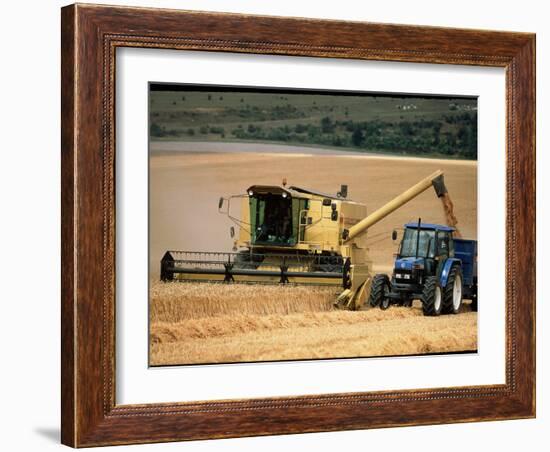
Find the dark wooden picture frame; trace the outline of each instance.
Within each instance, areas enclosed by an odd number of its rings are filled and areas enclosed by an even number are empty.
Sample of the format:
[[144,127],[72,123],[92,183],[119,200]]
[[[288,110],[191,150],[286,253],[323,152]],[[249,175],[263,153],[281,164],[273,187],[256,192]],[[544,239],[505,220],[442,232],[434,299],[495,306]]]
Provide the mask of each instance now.
[[[535,38],[534,34],[210,13],[84,5],[73,5],[62,8],[62,382],[62,442],[73,447],[355,429],[535,417]],[[506,71],[506,383],[497,385],[253,399],[118,406],[115,402],[115,104],[115,52],[118,46],[301,56],[503,67]]]

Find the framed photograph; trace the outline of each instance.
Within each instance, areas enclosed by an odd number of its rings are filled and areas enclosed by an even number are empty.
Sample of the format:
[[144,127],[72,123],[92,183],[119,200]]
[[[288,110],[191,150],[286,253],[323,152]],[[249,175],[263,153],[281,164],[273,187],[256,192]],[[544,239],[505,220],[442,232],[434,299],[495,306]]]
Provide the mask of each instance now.
[[62,9],[62,443],[78,447],[535,417],[535,38],[533,34],[73,4]]
[[[230,86],[151,83],[149,87],[149,337],[151,366],[363,357],[477,352],[477,98],[337,91],[273,89]],[[451,314],[448,319],[426,319]],[[369,210],[368,202],[380,205]]]

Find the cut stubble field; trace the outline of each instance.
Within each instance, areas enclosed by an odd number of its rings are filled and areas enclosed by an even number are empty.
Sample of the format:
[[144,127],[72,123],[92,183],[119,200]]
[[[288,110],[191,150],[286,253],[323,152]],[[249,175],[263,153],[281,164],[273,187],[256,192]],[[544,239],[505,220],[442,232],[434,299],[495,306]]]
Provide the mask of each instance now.
[[[314,149],[277,148],[270,152],[262,146],[262,153],[236,152],[239,144],[231,143],[225,151],[217,146],[213,152],[203,148],[197,152],[178,152],[179,142],[171,152],[153,152],[150,161],[150,365],[165,365],[402,355],[472,351],[477,350],[477,316],[466,304],[459,314],[436,317],[424,317],[418,300],[411,308],[370,309],[354,312],[336,310],[332,304],[340,288],[194,283],[162,283],[158,281],[160,258],[167,249],[231,252],[233,243],[228,232],[232,223],[217,211],[218,197],[242,193],[252,184],[279,184],[285,176],[290,184],[334,193],[341,184],[348,184],[351,198],[366,204],[370,213],[436,169],[443,169],[461,232],[465,238],[477,239],[477,162],[337,154],[327,154],[325,150],[316,155]],[[391,241],[391,231],[421,216],[424,221],[445,224],[442,205],[430,189],[369,230],[370,255],[376,272],[390,272],[397,244]],[[240,211],[231,212],[238,218]]]
[[220,363],[403,355],[454,352],[476,349],[477,316],[466,305],[458,315],[428,318],[423,316],[420,305],[416,304],[411,308],[393,307],[385,311],[373,309],[352,312],[335,310],[332,305],[336,288],[228,285],[221,283],[169,283],[153,282],[151,288],[150,365]]

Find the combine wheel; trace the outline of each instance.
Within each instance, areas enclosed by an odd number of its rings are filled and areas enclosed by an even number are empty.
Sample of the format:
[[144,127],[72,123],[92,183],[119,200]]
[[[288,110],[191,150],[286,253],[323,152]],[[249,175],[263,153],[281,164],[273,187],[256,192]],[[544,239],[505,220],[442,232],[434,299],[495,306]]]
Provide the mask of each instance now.
[[462,303],[462,280],[463,282],[461,267],[458,265],[454,265],[451,269],[448,278],[446,287],[443,289],[442,308],[442,313],[447,314],[456,314],[458,313]]
[[388,276],[384,274],[378,274],[374,276],[371,287],[371,291],[369,297],[369,304],[373,307],[379,306],[380,308],[384,310],[388,308],[390,303],[390,299],[386,296],[390,291],[390,282]]
[[424,287],[422,295],[422,301],[423,311],[424,315],[429,316],[436,316],[440,315],[442,308],[442,291],[437,277],[431,276],[426,278]]

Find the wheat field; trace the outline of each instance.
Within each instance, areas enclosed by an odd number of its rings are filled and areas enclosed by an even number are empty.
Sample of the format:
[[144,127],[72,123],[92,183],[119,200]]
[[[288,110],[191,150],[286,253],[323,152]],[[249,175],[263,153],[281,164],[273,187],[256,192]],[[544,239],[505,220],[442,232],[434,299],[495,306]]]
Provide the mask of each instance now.
[[332,305],[337,289],[332,288],[293,286],[247,285],[232,285],[216,283],[155,282],[151,283],[150,320],[150,365],[216,363],[377,356],[454,352],[476,349],[477,316],[465,305],[460,315],[425,318],[419,305],[409,308],[393,307],[386,311],[371,309],[355,312],[335,310]]
[[[255,145],[236,143],[217,144],[214,148],[209,144],[164,143],[150,158],[150,233],[149,250],[151,287],[150,298],[150,361],[151,365],[184,364],[419,354],[476,350],[477,346],[477,315],[466,308],[459,315],[425,318],[418,303],[412,308],[391,308],[385,312],[375,309],[356,312],[337,311],[331,306],[340,288],[213,284],[159,283],[160,260],[167,249],[232,252],[233,242],[228,229],[235,224],[226,216],[218,213],[219,197],[242,193],[253,184],[278,185],[286,177],[287,183],[334,194],[341,184],[348,184],[350,199],[364,203],[370,213],[436,170],[442,169],[460,232],[466,238],[477,238],[477,162],[469,161],[395,157],[328,152],[322,149],[258,145],[258,152],[243,152],[243,148],[255,149]],[[427,190],[368,230],[369,256],[376,272],[390,273],[398,244],[391,239],[392,230],[421,217],[423,221],[444,224],[450,220],[433,190]],[[237,204],[232,214],[239,217],[240,211]]]
[[167,282],[153,281],[150,286],[151,304],[150,318],[151,322],[167,322],[171,323],[200,318],[208,318],[224,316],[239,315],[244,313],[252,315],[285,315],[304,312],[319,312],[332,310],[332,304],[338,291],[338,287],[304,286],[287,286],[252,284],[195,283]]

